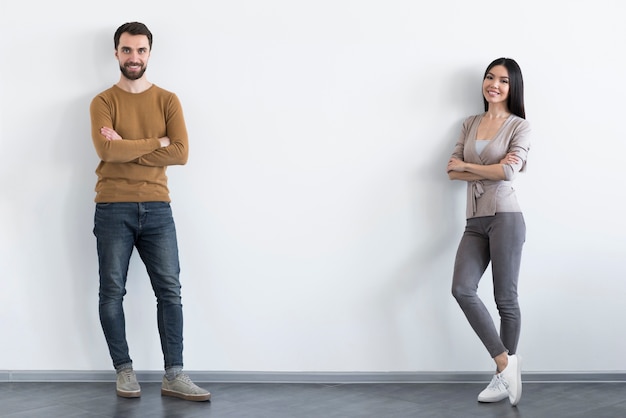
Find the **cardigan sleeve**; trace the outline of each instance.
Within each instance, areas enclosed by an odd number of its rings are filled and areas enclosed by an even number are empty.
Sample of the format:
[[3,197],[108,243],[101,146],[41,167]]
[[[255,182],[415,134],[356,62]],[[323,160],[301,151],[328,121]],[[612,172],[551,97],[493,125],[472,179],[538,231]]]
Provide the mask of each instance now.
[[462,125],[461,131],[459,135],[458,139],[452,153],[451,157],[456,158],[460,160],[465,161],[465,147],[468,136],[475,116],[472,116],[465,119]]
[[525,172],[526,168],[527,158],[530,147],[530,125],[527,120],[519,118],[519,123],[517,123],[513,126],[508,148],[506,153],[514,153],[520,161],[515,164],[504,164],[503,166],[506,180],[513,180],[518,172]]

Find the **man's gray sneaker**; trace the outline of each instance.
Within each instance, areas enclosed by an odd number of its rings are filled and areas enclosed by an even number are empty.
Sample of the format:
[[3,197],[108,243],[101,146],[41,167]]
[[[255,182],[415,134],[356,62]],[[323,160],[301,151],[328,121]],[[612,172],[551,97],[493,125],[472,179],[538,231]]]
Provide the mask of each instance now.
[[141,396],[141,390],[134,371],[130,368],[126,368],[117,372],[116,391],[118,396],[122,397],[131,398],[136,398]]
[[161,394],[164,396],[170,396],[192,401],[209,401],[211,396],[209,392],[199,387],[192,382],[188,375],[181,373],[176,376],[176,378],[170,381],[164,376],[162,382]]

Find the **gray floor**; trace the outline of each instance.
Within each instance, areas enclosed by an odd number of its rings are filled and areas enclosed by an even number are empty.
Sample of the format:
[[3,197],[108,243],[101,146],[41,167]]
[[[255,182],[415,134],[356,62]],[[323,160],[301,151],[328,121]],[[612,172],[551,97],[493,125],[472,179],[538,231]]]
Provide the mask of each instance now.
[[476,401],[476,395],[485,385],[476,383],[392,383],[358,384],[217,383],[199,384],[212,392],[212,401],[199,403],[160,396],[160,383],[142,383],[142,397],[138,399],[126,399],[115,396],[114,383],[100,383],[9,382],[0,384],[0,418],[52,418],[157,417],[178,418],[186,417],[271,418],[396,417],[460,417],[464,418],[481,417],[505,418],[510,417],[565,418],[613,418],[626,417],[626,383],[597,383],[593,382],[573,383],[524,383],[522,402],[516,407],[511,407],[507,400],[496,404],[481,404]]

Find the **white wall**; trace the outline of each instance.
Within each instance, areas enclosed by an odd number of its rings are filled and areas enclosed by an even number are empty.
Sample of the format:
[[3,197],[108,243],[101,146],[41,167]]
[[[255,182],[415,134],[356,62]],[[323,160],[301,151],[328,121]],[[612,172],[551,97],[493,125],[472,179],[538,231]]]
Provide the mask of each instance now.
[[[192,143],[189,164],[168,170],[181,251],[187,370],[237,371],[491,371],[491,361],[450,294],[451,266],[464,223],[464,184],[447,181],[445,166],[465,116],[482,111],[480,87],[483,70],[494,57],[509,56],[519,61],[525,76],[527,115],[534,131],[528,171],[516,184],[529,228],[520,287],[524,321],[520,347],[527,371],[625,371],[626,222],[624,215],[624,56],[621,50],[626,34],[619,1],[551,3],[535,0],[522,3],[448,0],[427,3],[408,0],[224,1],[111,1],[98,5],[72,0],[1,3],[0,156],[0,281],[0,370],[111,370],[97,314],[97,263],[92,226],[96,157],[90,138],[88,106],[92,97],[119,79],[111,35],[120,24],[134,19],[146,22],[155,35],[148,79],[180,95]],[[154,297],[140,261],[132,260],[126,306],[131,354],[138,370],[160,370],[162,363],[156,327]],[[480,290],[493,311],[488,276]]]

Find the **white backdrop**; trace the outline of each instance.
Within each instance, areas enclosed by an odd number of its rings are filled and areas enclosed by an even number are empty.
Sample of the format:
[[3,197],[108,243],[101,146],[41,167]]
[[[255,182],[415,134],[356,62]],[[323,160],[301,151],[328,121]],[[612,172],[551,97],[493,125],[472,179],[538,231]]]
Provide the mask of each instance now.
[[[88,106],[92,97],[117,81],[119,72],[113,53],[113,31],[125,21],[138,20],[147,24],[155,36],[148,76],[151,81],[180,95],[190,134],[190,163],[168,170],[181,253],[185,334],[185,365],[188,370],[220,371],[393,372],[492,370],[492,363],[449,292],[453,258],[464,224],[464,183],[448,181],[444,168],[465,116],[483,111],[480,87],[483,70],[494,57],[509,56],[520,62],[525,77],[527,116],[534,130],[528,170],[516,183],[528,228],[520,288],[524,322],[519,351],[525,358],[525,371],[625,371],[626,221],[624,215],[624,121],[623,44],[626,34],[619,1],[573,1],[557,4],[536,0],[520,3],[446,0],[425,3],[408,0],[224,1],[111,1],[97,6],[76,0],[2,2],[0,88],[1,193],[0,218],[0,370],[111,370],[111,364],[97,316],[97,262],[92,227],[96,156],[90,139]],[[153,295],[140,260],[132,259],[126,305],[131,355],[138,370],[160,370],[162,366]],[[488,275],[480,290],[495,314]]]

